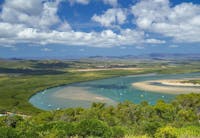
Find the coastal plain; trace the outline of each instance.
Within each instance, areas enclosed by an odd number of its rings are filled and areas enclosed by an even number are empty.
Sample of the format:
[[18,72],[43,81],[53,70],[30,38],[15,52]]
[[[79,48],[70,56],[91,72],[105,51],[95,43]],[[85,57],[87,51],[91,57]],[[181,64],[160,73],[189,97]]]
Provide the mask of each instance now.
[[64,61],[56,60],[4,60],[3,58],[0,62],[0,75],[1,73],[0,82],[0,112],[10,111],[11,112],[18,112],[26,114],[32,114],[41,112],[42,110],[36,108],[29,102],[29,98],[38,92],[50,88],[58,86],[80,82],[95,80],[114,77],[132,75],[153,73],[162,74],[175,74],[195,72],[200,72],[200,66],[199,62],[195,61],[189,61],[186,63],[182,60],[178,61],[168,60],[149,60],[119,59],[92,59],[70,60],[62,60]]

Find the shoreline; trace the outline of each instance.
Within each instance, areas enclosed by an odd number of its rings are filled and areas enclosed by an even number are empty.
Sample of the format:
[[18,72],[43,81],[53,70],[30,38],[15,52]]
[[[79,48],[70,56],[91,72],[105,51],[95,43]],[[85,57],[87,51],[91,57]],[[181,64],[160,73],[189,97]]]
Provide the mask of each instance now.
[[[172,94],[176,95],[181,94],[198,93],[200,93],[200,85],[189,83],[181,83],[182,80],[177,80],[171,79],[173,80],[161,80],[147,81],[132,83],[132,86],[136,88],[144,91],[148,91],[157,93],[161,93]],[[152,83],[157,83],[161,85],[156,85]],[[184,78],[183,80],[185,80]]]
[[200,86],[200,84],[189,83],[187,82],[183,82],[181,81],[186,81],[191,79],[186,79],[182,80],[162,80],[158,82],[164,85],[178,86],[185,86],[198,87]]
[[149,75],[153,74],[154,75],[158,75],[155,73],[134,73],[136,74],[123,75],[111,76],[100,78],[93,79],[89,80],[85,80],[81,81],[73,82],[61,84],[47,87],[48,88],[42,89],[40,90],[35,92],[29,96],[28,101],[35,95],[39,93],[41,93],[49,89],[60,87],[66,87],[72,85],[86,82],[93,81],[108,79],[116,78],[121,77],[125,77],[132,76],[130,77],[136,76],[136,77],[140,75],[143,75],[141,76],[145,75]]
[[[97,78],[89,80],[85,80],[77,82],[72,82],[67,84],[63,84],[49,87],[40,91],[38,91],[31,95],[28,100],[31,105],[33,106],[30,101],[31,98],[35,95],[39,93],[41,93],[48,89],[59,87],[69,87],[70,85],[77,84],[84,82],[87,82],[97,80],[109,79],[114,78],[123,77],[121,76],[125,77],[132,76],[130,77],[137,76],[135,77],[142,75],[140,76],[153,75],[160,75],[156,73],[138,73],[137,71],[137,73],[126,75],[120,75],[108,76],[101,78]],[[200,89],[199,92],[195,91],[197,90],[191,89],[190,88],[190,92],[186,91],[182,91],[182,89],[180,90],[176,90],[174,93],[174,90],[170,92],[169,90],[162,90],[162,92],[161,91],[158,87],[156,92],[153,87],[153,90],[151,90],[147,88],[141,88],[141,86],[133,86],[136,84],[132,84],[132,86],[137,88],[138,89],[151,92],[162,93],[171,94],[175,95],[180,94],[184,94],[193,93],[191,92],[195,93],[200,93]],[[101,96],[100,99],[97,95],[96,99],[102,100]],[[37,106],[36,108],[38,108]]]

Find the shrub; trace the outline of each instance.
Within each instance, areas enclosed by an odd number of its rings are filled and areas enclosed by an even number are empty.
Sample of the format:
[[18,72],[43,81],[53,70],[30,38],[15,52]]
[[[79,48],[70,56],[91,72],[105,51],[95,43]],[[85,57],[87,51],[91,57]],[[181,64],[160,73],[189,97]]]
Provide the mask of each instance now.
[[0,137],[3,138],[19,138],[19,135],[18,137],[17,132],[14,128],[8,127],[0,127]]
[[85,137],[88,136],[96,136],[104,138],[110,138],[112,134],[112,133],[110,129],[107,124],[99,120],[93,119],[89,119],[91,120],[84,120],[79,123],[77,127],[78,135]]
[[155,138],[177,138],[177,135],[176,128],[174,128],[170,126],[168,126],[158,129],[156,133],[155,134]]
[[125,135],[125,131],[122,127],[118,126],[114,126],[116,127],[112,127],[112,137],[117,138],[123,138]]

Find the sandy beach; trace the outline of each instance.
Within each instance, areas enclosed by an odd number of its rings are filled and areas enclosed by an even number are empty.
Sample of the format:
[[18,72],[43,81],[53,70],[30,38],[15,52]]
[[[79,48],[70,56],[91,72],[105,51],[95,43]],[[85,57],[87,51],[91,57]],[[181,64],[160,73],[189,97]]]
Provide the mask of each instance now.
[[[132,86],[136,88],[141,90],[155,92],[160,93],[177,94],[181,94],[196,93],[200,93],[200,86],[199,84],[187,83],[182,83],[183,80],[155,80],[153,81],[146,81],[133,83]],[[160,85],[157,85],[158,84]]]
[[104,103],[115,104],[115,100],[114,102],[112,99],[95,94],[88,92],[86,88],[80,87],[76,87],[70,86],[65,88],[61,90],[60,90],[55,93],[54,94],[55,97],[65,99],[75,100],[79,100],[93,102],[100,102]]
[[183,86],[196,87],[200,87],[200,84],[188,83],[184,83],[181,81],[186,81],[186,79],[184,80],[164,80],[156,81],[164,85],[177,86]]

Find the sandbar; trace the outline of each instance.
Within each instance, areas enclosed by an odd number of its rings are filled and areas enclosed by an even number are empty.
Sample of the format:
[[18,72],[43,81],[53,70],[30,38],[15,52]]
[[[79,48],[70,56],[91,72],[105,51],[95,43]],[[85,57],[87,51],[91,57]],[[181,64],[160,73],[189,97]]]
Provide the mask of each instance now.
[[98,102],[112,104],[112,105],[116,103],[115,101],[109,98],[105,97],[102,96],[97,94],[91,93],[86,89],[88,88],[81,87],[77,87],[69,86],[65,88],[60,90],[55,93],[54,94],[53,96],[57,97],[57,98],[74,100],[78,100],[90,102]]
[[138,89],[145,91],[155,92],[159,93],[176,94],[181,94],[196,93],[200,93],[200,84],[186,83],[182,83],[183,80],[154,80],[150,81],[147,81],[132,83],[132,86]]

